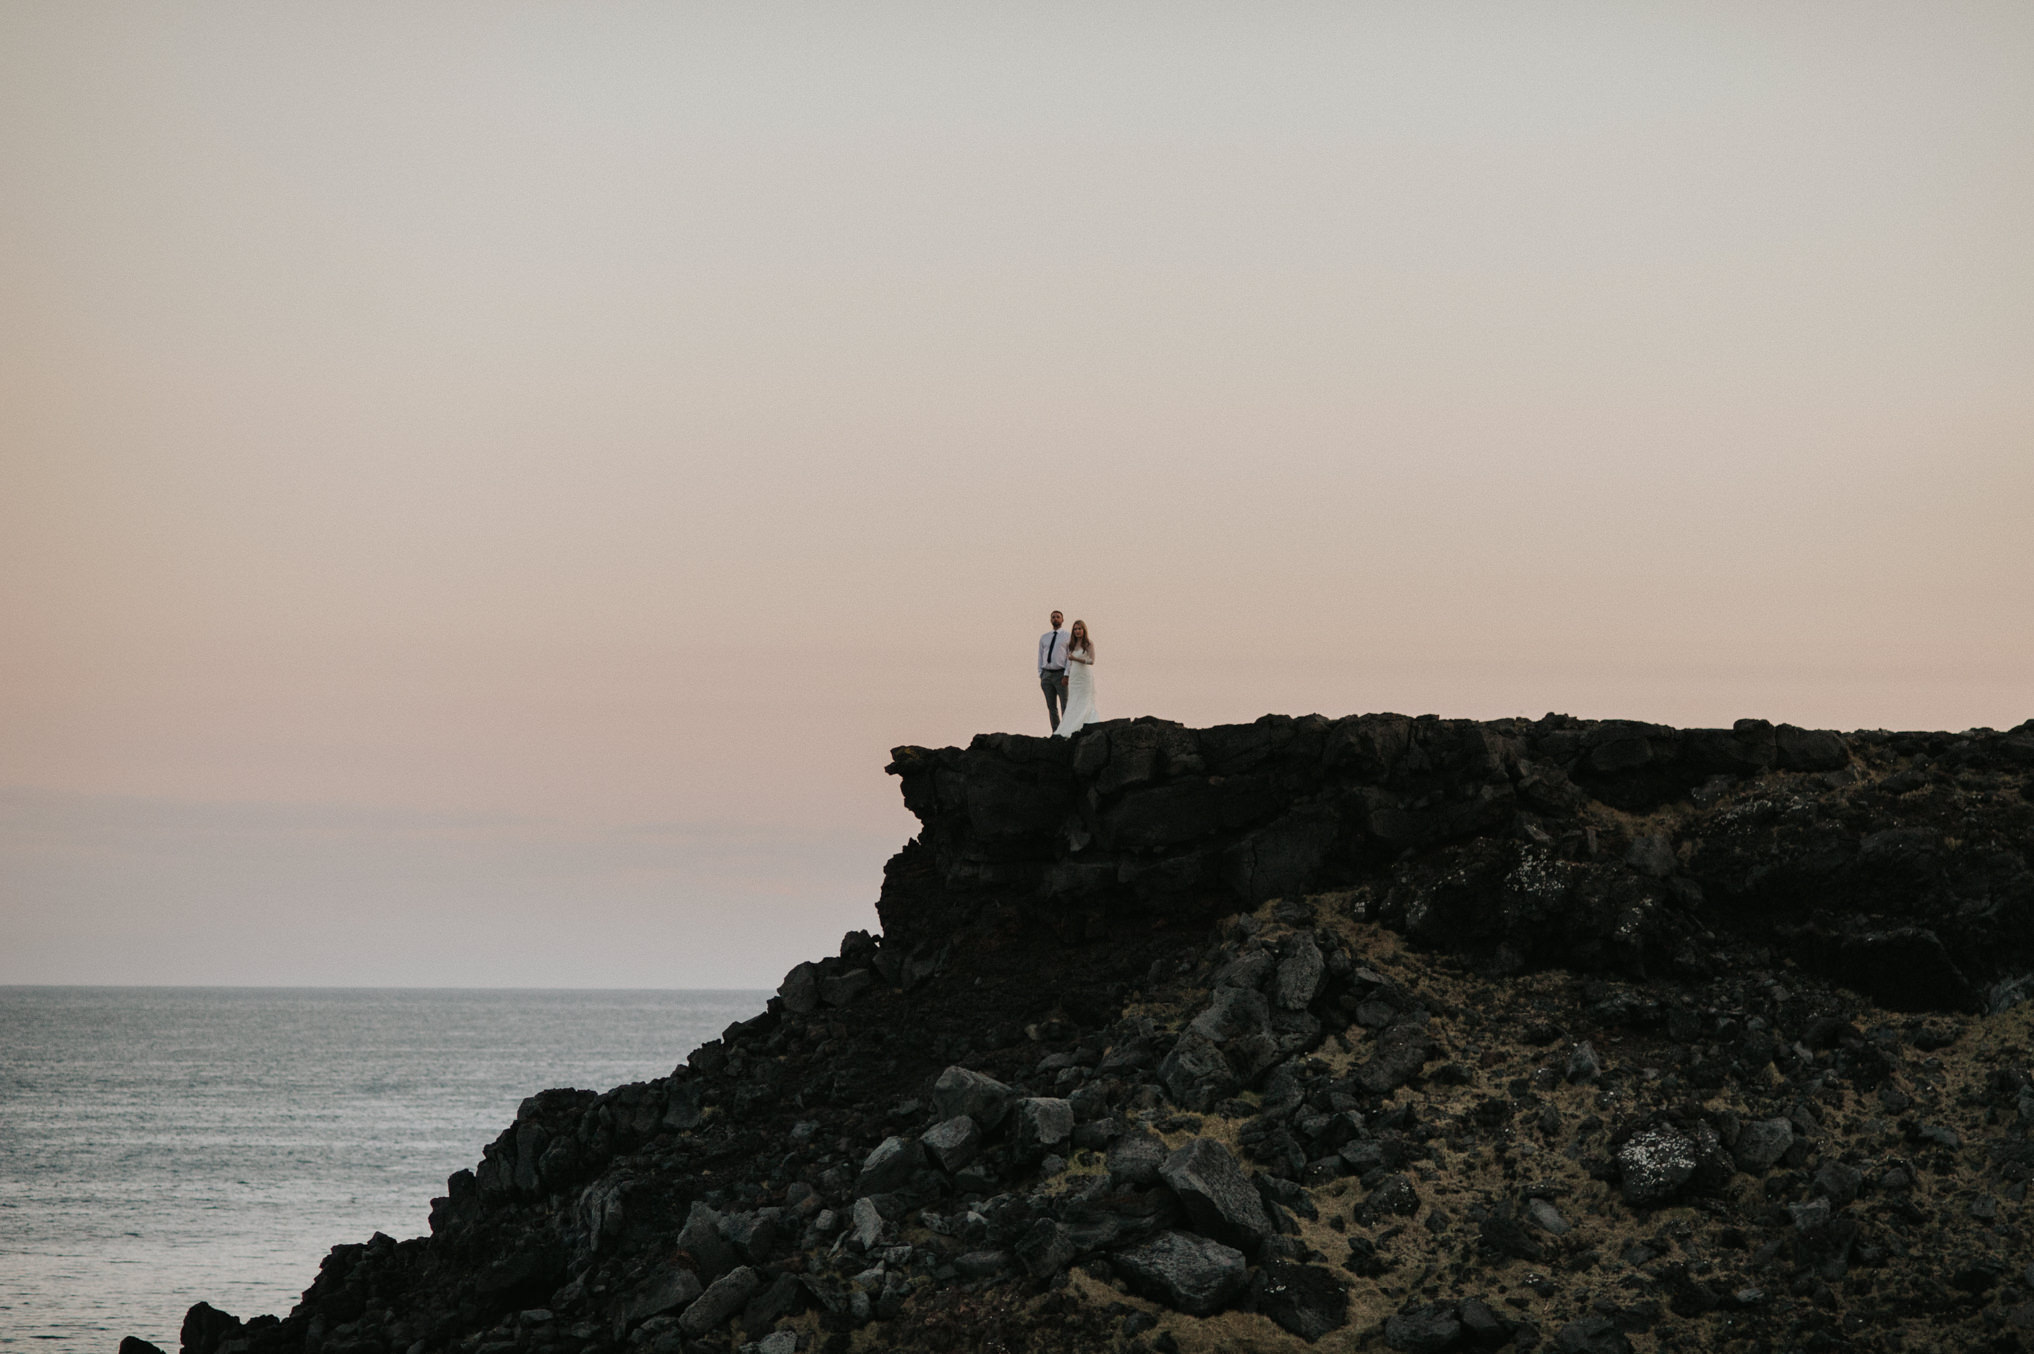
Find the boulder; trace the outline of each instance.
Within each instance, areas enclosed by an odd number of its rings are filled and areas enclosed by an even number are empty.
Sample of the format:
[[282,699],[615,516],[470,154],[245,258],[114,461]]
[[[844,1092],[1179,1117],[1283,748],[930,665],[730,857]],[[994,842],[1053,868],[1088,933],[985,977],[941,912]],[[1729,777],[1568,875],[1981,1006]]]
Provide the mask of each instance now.
[[690,1256],[699,1274],[709,1282],[731,1269],[736,1263],[735,1253],[723,1234],[721,1214],[704,1203],[695,1201],[690,1208],[686,1222],[675,1239],[676,1248]]
[[1156,1232],[1178,1223],[1178,1210],[1167,1192],[1159,1188],[1142,1195],[1122,1194],[1072,1202],[1063,1207],[1060,1220],[1080,1253],[1114,1250],[1145,1240]]
[[134,1336],[125,1336],[121,1341],[116,1354],[166,1354],[161,1348],[150,1342]]
[[1794,1144],[1793,1124],[1783,1116],[1750,1122],[1743,1126],[1732,1149],[1734,1160],[1739,1168],[1752,1173],[1760,1173],[1770,1168],[1780,1160]]
[[1838,1208],[1846,1206],[1855,1200],[1862,1185],[1863,1175],[1858,1169],[1836,1160],[1824,1160],[1813,1174],[1811,1184],[1826,1196],[1831,1204]]
[[874,1245],[879,1238],[884,1220],[873,1199],[865,1196],[855,1201],[850,1214],[850,1236],[865,1250]]
[[1225,963],[1214,975],[1213,983],[1215,987],[1237,987],[1262,990],[1278,968],[1276,957],[1262,948],[1252,948]]
[[751,1332],[770,1329],[779,1320],[805,1311],[807,1304],[807,1289],[800,1277],[789,1273],[780,1273],[745,1304],[742,1315],[743,1326]]
[[1479,1244],[1484,1251],[1495,1256],[1523,1259],[1536,1263],[1544,1262],[1547,1248],[1519,1222],[1509,1202],[1500,1202],[1479,1224]]
[[1117,1137],[1109,1146],[1106,1159],[1108,1173],[1112,1181],[1147,1187],[1159,1182],[1162,1168],[1169,1153],[1163,1141],[1153,1134],[1137,1129]]
[[1287,1056],[1309,1052],[1319,1044],[1323,1029],[1320,1021],[1311,1011],[1289,1011],[1281,1009],[1274,1013],[1271,1030],[1276,1056]]
[[992,1278],[1008,1272],[1013,1266],[1013,1258],[1010,1252],[1001,1250],[977,1250],[963,1253],[953,1261],[960,1276],[969,1279]]
[[680,1266],[674,1266],[653,1276],[638,1286],[622,1304],[621,1313],[626,1323],[632,1326],[644,1320],[683,1308],[698,1298],[704,1289],[701,1281],[691,1269]]
[[1325,972],[1325,961],[1311,933],[1302,932],[1295,935],[1287,945],[1285,956],[1279,961],[1273,986],[1273,995],[1276,1006],[1286,1010],[1304,1010],[1318,994]]
[[816,963],[804,962],[792,967],[776,992],[787,1010],[796,1014],[808,1014],[818,1009],[820,1004],[819,985],[820,968]]
[[1643,1207],[1657,1206],[1673,1198],[1694,1177],[1699,1163],[1697,1145],[1690,1136],[1671,1126],[1662,1124],[1642,1129],[1633,1135],[1616,1154],[1623,1196],[1628,1203]]
[[1348,1323],[1348,1295],[1342,1284],[1327,1270],[1318,1266],[1275,1261],[1264,1264],[1252,1277],[1251,1290],[1255,1309],[1284,1329],[1311,1343]]
[[626,1229],[625,1186],[627,1182],[609,1179],[599,1181],[583,1190],[575,1205],[575,1216],[586,1250],[596,1254],[610,1247],[620,1239]]
[[687,1066],[693,1071],[705,1076],[716,1076],[724,1070],[728,1061],[728,1052],[722,1040],[716,1039],[704,1043],[687,1055]]
[[1179,1197],[1196,1231],[1252,1251],[1276,1230],[1255,1187],[1247,1180],[1229,1150],[1213,1138],[1197,1137],[1171,1154],[1160,1168],[1161,1179]]
[[1081,1250],[1070,1231],[1060,1221],[1047,1217],[1035,1219],[1012,1246],[1018,1260],[1034,1278],[1045,1279],[1068,1266]]
[[1404,1354],[1442,1354],[1457,1347],[1463,1336],[1463,1327],[1455,1311],[1451,1308],[1436,1306],[1421,1306],[1396,1313],[1387,1319],[1384,1326],[1384,1339],[1387,1346]]
[[1684,731],[1683,754],[1690,767],[1698,773],[1730,779],[1740,775],[1756,775],[1771,768],[1777,756],[1774,728],[1768,721],[1757,719],[1740,719],[1729,729],[1692,729]]
[[1485,1303],[1478,1299],[1470,1298],[1458,1304],[1457,1313],[1468,1341],[1474,1346],[1494,1347],[1504,1344],[1512,1335],[1510,1324],[1500,1317]]
[[1613,1320],[1604,1316],[1590,1316],[1564,1325],[1555,1335],[1554,1348],[1561,1354],[1633,1354],[1633,1347]]
[[1374,1188],[1358,1207],[1357,1216],[1367,1224],[1373,1224],[1391,1215],[1410,1217],[1417,1214],[1421,1201],[1415,1185],[1410,1176],[1401,1172],[1387,1177]]
[[1309,1027],[1318,1033],[1319,1021],[1309,1011],[1272,1010],[1267,1025],[1232,1039],[1221,1046],[1243,1082],[1252,1082],[1284,1053],[1294,1052],[1291,1031]]
[[1895,1010],[1914,1011],[1973,1008],[1979,1000],[1976,989],[1933,929],[1921,926],[1902,926],[1867,930],[1842,936],[1824,953],[1817,953],[1817,963],[1830,977]]
[[1190,1023],[1188,1027],[1219,1047],[1270,1027],[1270,1009],[1264,997],[1254,989],[1230,986],[1217,987],[1211,995],[1209,1003]]
[[869,969],[855,969],[819,980],[818,993],[820,1000],[830,1007],[846,1007],[874,986],[875,975]]
[[1013,1140],[1019,1149],[1028,1152],[1041,1152],[1051,1150],[1068,1141],[1073,1131],[1075,1118],[1071,1104],[1066,1099],[1048,1098],[1025,1098],[1016,1103]]
[[1850,753],[1842,737],[1831,731],[1803,729],[1783,723],[1774,732],[1779,765],[1782,769],[1797,771],[1837,771],[1849,763]]
[[754,1266],[766,1265],[777,1253],[787,1227],[783,1221],[783,1210],[773,1207],[748,1212],[732,1213],[723,1216],[722,1232],[741,1258]]
[[1674,874],[1679,864],[1671,838],[1663,834],[1644,834],[1635,838],[1626,854],[1626,863],[1641,874],[1662,879]]
[[948,1066],[934,1084],[931,1098],[936,1112],[943,1120],[964,1114],[974,1120],[984,1132],[992,1132],[1003,1122],[1015,1097],[1011,1088],[1000,1081],[979,1072],[957,1066]]
[[1786,1205],[1787,1212],[1797,1232],[1811,1231],[1829,1222],[1834,1212],[1827,1198],[1817,1198],[1803,1202]]
[[240,1319],[200,1301],[188,1309],[180,1330],[181,1354],[214,1354],[221,1342],[239,1336],[244,1328]]
[[1071,1090],[1066,1097],[1075,1115],[1077,1123],[1086,1125],[1102,1119],[1106,1116],[1110,1102],[1114,1096],[1120,1092],[1120,1086],[1097,1079],[1085,1082]]
[[703,1118],[703,1104],[697,1087],[686,1083],[672,1084],[667,1096],[666,1107],[662,1122],[667,1127],[680,1131],[685,1131],[697,1127]]
[[914,1172],[926,1165],[925,1148],[915,1139],[894,1135],[887,1138],[869,1153],[863,1163],[854,1187],[854,1193],[864,1196],[892,1192],[908,1186]]
[[961,1170],[973,1161],[979,1152],[982,1138],[980,1128],[970,1116],[963,1114],[940,1121],[920,1136],[920,1142],[942,1169],[950,1173]]
[[1175,1103],[1188,1110],[1205,1111],[1238,1088],[1234,1070],[1218,1045],[1196,1031],[1189,1029],[1181,1034],[1159,1069],[1160,1081]]
[[720,1327],[745,1306],[762,1289],[762,1280],[755,1270],[747,1266],[740,1266],[717,1279],[705,1288],[704,1292],[687,1307],[679,1318],[680,1329],[688,1336],[696,1339]]
[[1575,1044],[1566,1065],[1565,1079],[1573,1084],[1592,1081],[1601,1073],[1601,1062],[1591,1043],[1586,1040]]
[[1245,1258],[1240,1251],[1207,1237],[1167,1230],[1142,1244],[1114,1255],[1113,1264],[1135,1291],[1149,1299],[1192,1316],[1209,1316],[1226,1308],[1244,1292],[1249,1278]]
[[1388,1027],[1375,1043],[1373,1053],[1355,1073],[1357,1083],[1373,1095],[1386,1095],[1416,1078],[1433,1055],[1433,1042],[1422,1027],[1405,1021]]
[[521,1243],[492,1261],[473,1281],[473,1290],[482,1301],[503,1308],[532,1308],[538,1306],[566,1279],[566,1254],[546,1239],[526,1235]]

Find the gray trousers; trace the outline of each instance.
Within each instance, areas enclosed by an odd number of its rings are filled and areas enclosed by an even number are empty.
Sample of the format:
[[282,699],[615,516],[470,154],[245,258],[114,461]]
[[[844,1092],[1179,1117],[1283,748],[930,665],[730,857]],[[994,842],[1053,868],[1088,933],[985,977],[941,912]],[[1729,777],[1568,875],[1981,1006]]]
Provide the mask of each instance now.
[[1066,679],[1066,673],[1064,669],[1043,671],[1040,678],[1052,730],[1057,731],[1066,703],[1066,692],[1063,684]]

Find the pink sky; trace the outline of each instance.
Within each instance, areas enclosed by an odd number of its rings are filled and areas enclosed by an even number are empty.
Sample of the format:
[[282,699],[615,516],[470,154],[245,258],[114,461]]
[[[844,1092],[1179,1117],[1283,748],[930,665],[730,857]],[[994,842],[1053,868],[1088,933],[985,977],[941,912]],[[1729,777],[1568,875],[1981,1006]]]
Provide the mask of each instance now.
[[7,6],[0,30],[0,981],[759,986],[873,919],[880,863],[914,828],[881,768],[890,746],[1044,729],[1031,648],[1052,606],[1094,627],[1103,713],[1220,723],[1274,711],[1623,716],[1701,725],[1749,715],[1834,727],[2010,727],[2034,714],[2034,9],[2010,4],[1905,6],[1271,7]]

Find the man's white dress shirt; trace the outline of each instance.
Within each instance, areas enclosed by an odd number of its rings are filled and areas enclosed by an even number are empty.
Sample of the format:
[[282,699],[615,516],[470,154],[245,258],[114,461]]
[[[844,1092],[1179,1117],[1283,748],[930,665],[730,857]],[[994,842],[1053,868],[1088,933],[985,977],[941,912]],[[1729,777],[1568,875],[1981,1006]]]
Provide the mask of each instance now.
[[1067,632],[1052,629],[1040,637],[1038,648],[1038,667],[1041,673],[1048,671],[1064,671],[1067,660]]

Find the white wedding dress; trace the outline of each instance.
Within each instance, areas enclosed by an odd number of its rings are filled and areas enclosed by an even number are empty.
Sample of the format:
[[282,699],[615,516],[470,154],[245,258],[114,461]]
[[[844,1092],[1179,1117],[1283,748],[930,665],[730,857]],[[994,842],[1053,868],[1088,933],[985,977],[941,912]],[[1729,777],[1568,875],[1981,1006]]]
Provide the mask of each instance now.
[[1098,722],[1101,718],[1096,702],[1092,659],[1081,661],[1069,655],[1067,666],[1068,680],[1065,711],[1053,736],[1069,738],[1087,724]]

